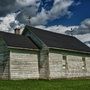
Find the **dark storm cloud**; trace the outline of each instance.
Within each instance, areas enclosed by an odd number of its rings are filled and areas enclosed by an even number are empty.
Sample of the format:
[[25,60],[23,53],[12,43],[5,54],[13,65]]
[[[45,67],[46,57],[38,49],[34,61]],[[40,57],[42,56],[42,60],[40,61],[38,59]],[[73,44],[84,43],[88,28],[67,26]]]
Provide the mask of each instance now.
[[[63,16],[67,14],[68,12],[69,14],[69,9],[68,11],[69,6],[71,6],[73,2],[73,0],[0,0],[0,17],[5,16],[6,18],[7,14],[16,13],[18,12],[16,11],[20,11],[20,12],[15,18],[15,20],[19,21],[21,24],[28,24],[26,23],[31,22],[31,25],[37,25],[46,24],[49,19],[53,19],[51,20],[58,18],[59,16]],[[42,9],[40,10],[42,11],[39,11],[40,5]],[[28,19],[30,15],[31,19]],[[42,7],[41,5],[42,2]]]
[[21,10],[20,14],[18,14],[17,18],[16,16],[16,20],[17,20],[21,23],[28,24],[29,20],[30,20],[29,17],[31,17],[36,16],[38,9],[36,6],[27,7],[29,6],[25,7]]
[[21,12],[17,15],[18,16],[14,18],[20,22],[20,23],[27,24],[29,19],[28,18],[29,16],[34,17],[32,16],[36,16],[38,9],[38,5],[39,7],[40,0],[0,0],[0,17],[7,17],[7,14],[14,13],[16,13]]
[[14,8],[16,0],[0,0],[0,16],[4,16],[8,13],[12,12],[15,7]]

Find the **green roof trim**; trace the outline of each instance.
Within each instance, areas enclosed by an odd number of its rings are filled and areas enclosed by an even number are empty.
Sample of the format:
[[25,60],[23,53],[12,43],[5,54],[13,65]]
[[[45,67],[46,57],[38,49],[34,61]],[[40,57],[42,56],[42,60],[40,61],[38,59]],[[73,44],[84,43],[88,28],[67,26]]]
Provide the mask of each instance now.
[[49,48],[49,52],[54,52],[54,51],[58,53],[60,53],[64,55],[72,55],[79,56],[90,57],[90,53],[88,52],[79,51],[67,49],[60,48],[56,48],[52,47],[54,48],[50,47]]

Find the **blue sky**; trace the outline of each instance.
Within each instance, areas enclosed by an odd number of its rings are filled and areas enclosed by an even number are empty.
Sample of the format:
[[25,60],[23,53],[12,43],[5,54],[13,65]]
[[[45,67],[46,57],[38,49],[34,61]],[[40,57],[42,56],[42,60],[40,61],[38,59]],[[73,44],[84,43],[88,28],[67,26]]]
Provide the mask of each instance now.
[[[58,33],[67,34],[71,35],[71,34],[76,37],[83,42],[89,42],[89,47],[90,45],[90,0],[0,0],[0,30],[5,31],[7,31],[12,32],[15,27],[20,26],[22,29],[27,24],[32,26],[44,29],[51,31],[57,32]],[[70,31],[71,29],[72,27],[72,31]]]
[[[0,17],[5,17],[9,14],[13,13],[19,10],[21,10],[20,14],[18,16],[17,14],[16,21],[17,19],[20,23],[27,24],[26,18],[25,17],[31,16],[31,24],[34,25],[42,25],[51,26],[56,25],[73,26],[78,25],[83,21],[88,18],[90,18],[90,0],[13,0],[13,3],[12,0],[0,0]],[[67,6],[64,6],[64,2],[65,4]],[[56,11],[58,12],[55,12]],[[65,14],[62,14],[63,13]]]
[[[48,25],[56,25],[54,24],[59,25],[61,24],[67,26],[78,25],[84,20],[87,18],[90,18],[90,0],[73,0],[75,1],[69,8],[69,9],[72,13],[71,17],[67,18],[69,17],[65,16],[59,18],[52,21],[53,20],[49,20]],[[78,4],[80,5],[77,5]]]

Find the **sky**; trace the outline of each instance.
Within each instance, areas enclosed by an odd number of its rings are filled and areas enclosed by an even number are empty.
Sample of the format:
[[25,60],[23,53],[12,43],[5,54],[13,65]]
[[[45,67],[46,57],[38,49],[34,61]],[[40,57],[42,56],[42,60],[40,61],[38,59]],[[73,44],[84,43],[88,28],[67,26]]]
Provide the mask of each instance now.
[[55,21],[51,21],[50,20],[49,25],[53,25],[56,24],[57,25],[62,24],[67,26],[78,25],[84,20],[88,18],[90,18],[90,10],[89,12],[90,8],[90,0],[72,0],[75,2],[69,7],[69,11],[71,11],[71,16],[69,18],[66,16],[64,16],[54,20]]
[[83,42],[87,45],[90,46],[90,0],[0,0],[0,31],[13,32],[13,29],[17,27],[23,28],[26,25],[30,25],[39,28],[51,31],[53,32],[65,34],[74,36]]

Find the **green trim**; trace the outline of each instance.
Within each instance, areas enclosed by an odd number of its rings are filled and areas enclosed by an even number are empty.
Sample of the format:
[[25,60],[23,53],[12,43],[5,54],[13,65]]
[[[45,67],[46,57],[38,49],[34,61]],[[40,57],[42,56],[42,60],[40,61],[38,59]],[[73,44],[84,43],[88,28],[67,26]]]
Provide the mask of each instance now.
[[[39,48],[40,52],[39,52],[39,73],[40,75],[39,76],[40,76],[40,78],[42,78],[42,79],[48,79],[49,78],[49,73],[51,72],[49,71],[49,63],[48,62],[49,62],[49,57],[48,58],[49,50],[48,47],[33,31],[29,26],[26,26],[25,29],[24,29],[23,34],[21,34],[26,36],[29,38],[33,41],[33,43]],[[43,70],[43,73],[42,70]],[[44,69],[44,70],[43,69]]]
[[22,50],[33,51],[39,51],[39,49],[32,49],[26,48],[16,47],[8,46],[9,49],[15,49]]
[[[9,50],[5,41],[1,36],[0,39],[0,66],[3,66],[3,69],[1,69],[1,73],[0,78],[5,79],[9,79],[10,75],[10,70],[9,69],[10,63],[9,65],[10,58],[10,54]],[[5,71],[6,76],[2,77],[2,76],[4,72],[5,68],[7,68],[7,72]],[[8,63],[8,67],[7,65]]]
[[49,51],[52,52],[53,52],[65,55],[67,56],[68,55],[80,56],[85,57],[90,57],[90,53],[85,53],[73,51],[62,49],[50,48],[49,47]]
[[33,50],[20,49],[16,48],[10,48],[8,49],[12,52],[25,53],[31,53],[38,54],[39,51]]
[[69,52],[73,51],[71,52],[81,53],[88,54],[86,53],[90,54],[90,52],[81,51],[68,49],[61,48],[49,47],[49,49],[53,49],[60,50],[71,51]]
[[33,32],[27,25],[24,30],[22,35],[24,35],[31,39],[32,39],[32,40],[36,46],[40,49],[46,48],[47,49],[48,48],[46,44],[40,39],[39,38],[34,32],[33,34]]

